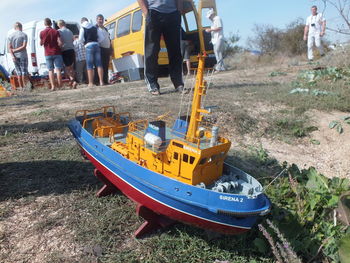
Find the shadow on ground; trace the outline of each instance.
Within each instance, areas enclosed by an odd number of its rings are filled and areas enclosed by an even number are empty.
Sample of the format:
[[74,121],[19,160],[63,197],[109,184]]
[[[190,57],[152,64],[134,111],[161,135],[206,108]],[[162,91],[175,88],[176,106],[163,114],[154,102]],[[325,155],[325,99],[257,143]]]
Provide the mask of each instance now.
[[93,175],[93,166],[89,162],[69,161],[34,161],[32,162],[22,162],[4,163],[0,164],[0,201],[11,199],[17,199],[29,196],[43,196],[53,194],[60,194],[71,193],[72,191],[84,189],[97,186],[99,184],[97,179]]
[[12,134],[25,133],[33,131],[49,132],[59,130],[65,129],[66,128],[68,124],[68,120],[59,120],[57,121],[51,121],[34,123],[26,124],[11,124],[1,125],[0,128],[0,134],[2,134],[6,131]]

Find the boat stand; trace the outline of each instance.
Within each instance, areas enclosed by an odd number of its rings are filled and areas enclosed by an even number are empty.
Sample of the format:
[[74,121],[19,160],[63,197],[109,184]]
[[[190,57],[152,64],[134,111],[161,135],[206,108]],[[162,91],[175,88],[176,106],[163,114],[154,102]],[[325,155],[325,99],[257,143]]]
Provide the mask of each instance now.
[[120,192],[120,190],[113,185],[98,169],[94,169],[94,174],[100,181],[104,183],[104,185],[96,194],[97,197],[102,197],[106,196]]
[[137,204],[136,211],[137,215],[145,219],[145,221],[137,230],[134,234],[136,238],[141,238],[146,235],[151,233],[159,229],[163,229],[168,227],[176,223],[176,221],[162,215],[160,215],[156,213],[144,206],[140,204]]

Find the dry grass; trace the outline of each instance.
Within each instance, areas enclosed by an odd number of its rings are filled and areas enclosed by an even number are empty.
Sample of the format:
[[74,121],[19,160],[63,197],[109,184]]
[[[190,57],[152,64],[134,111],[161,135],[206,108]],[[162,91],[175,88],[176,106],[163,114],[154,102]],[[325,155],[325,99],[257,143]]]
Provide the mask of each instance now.
[[[133,233],[142,221],[134,214],[134,204],[124,196],[120,195],[98,199],[93,195],[101,185],[93,176],[91,164],[81,158],[79,151],[66,126],[69,119],[73,118],[76,110],[88,108],[96,108],[103,105],[115,105],[122,111],[130,111],[135,118],[152,118],[169,111],[177,117],[179,107],[180,95],[174,92],[168,79],[161,79],[164,94],[159,97],[149,95],[142,81],[103,87],[56,91],[36,90],[1,100],[0,131],[1,154],[0,159],[0,262],[213,262],[217,260],[227,260],[231,262],[269,262],[268,256],[252,253],[250,248],[256,234],[255,230],[246,235],[235,237],[221,237],[216,239],[201,230],[179,224],[172,228],[142,240],[134,240]],[[214,114],[206,120],[211,123],[218,123],[223,133],[233,141],[231,162],[257,175],[272,175],[277,162],[296,162],[300,167],[313,165],[329,176],[349,176],[349,165],[340,155],[349,152],[350,125],[341,136],[329,129],[327,121],[350,113],[338,110],[348,108],[350,95],[345,89],[345,84],[334,85],[333,90],[340,91],[340,99],[331,103],[330,99],[288,95],[291,81],[295,80],[299,70],[314,67],[302,61],[278,59],[271,65],[271,57],[260,60],[248,56],[233,59],[235,70],[212,76],[206,104],[218,106]],[[302,120],[298,123],[300,130],[315,125],[319,131],[307,133],[300,139],[289,132],[294,120]],[[272,77],[268,75],[273,71],[286,72],[288,75]],[[276,120],[288,125],[276,130]],[[309,143],[313,137],[321,143],[317,145]]]

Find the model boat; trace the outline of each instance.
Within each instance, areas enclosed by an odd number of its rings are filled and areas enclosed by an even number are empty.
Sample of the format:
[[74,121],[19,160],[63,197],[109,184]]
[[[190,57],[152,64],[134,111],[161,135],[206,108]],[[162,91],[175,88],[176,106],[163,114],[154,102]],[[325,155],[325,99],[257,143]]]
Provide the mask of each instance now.
[[209,110],[202,108],[202,97],[206,94],[207,84],[203,77],[205,57],[204,44],[200,55],[195,87],[188,96],[192,95],[191,114],[177,118],[173,123],[169,123],[161,117],[155,120],[133,120],[129,112],[118,112],[114,106],[106,106],[96,110],[82,110],[77,112],[75,117],[69,124],[69,128],[80,146],[84,155],[95,165],[95,175],[105,184],[97,195],[101,196],[111,193],[117,188],[128,197],[137,203],[137,213],[147,220],[136,233],[138,237],[154,228],[165,226],[172,221],[177,221],[214,231],[227,234],[237,234],[245,232],[252,228],[259,217],[269,212],[271,205],[270,201],[264,193],[262,185],[253,177],[239,169],[225,162],[231,143],[228,139],[221,136],[218,131],[219,127],[203,127],[202,122],[204,114],[210,114]]

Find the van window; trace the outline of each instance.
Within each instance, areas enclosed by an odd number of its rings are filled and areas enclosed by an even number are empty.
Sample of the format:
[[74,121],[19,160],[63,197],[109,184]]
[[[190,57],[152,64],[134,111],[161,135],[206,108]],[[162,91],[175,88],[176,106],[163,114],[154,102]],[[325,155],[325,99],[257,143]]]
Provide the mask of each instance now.
[[137,32],[141,30],[143,18],[142,20],[142,14],[141,10],[137,10],[139,11],[134,12],[133,17],[132,28],[132,32]]
[[121,37],[129,34],[130,32],[130,24],[131,16],[130,14],[126,16],[120,19],[119,18],[117,29],[117,37]]
[[110,35],[110,39],[113,40],[115,37],[115,27],[116,23],[114,21],[113,23],[106,26],[107,29]]
[[67,23],[66,26],[73,34],[74,35],[79,35],[79,29],[77,25],[78,24],[73,23],[75,24],[71,24]]
[[79,29],[77,24],[71,24],[67,23],[66,27],[71,31],[72,31],[73,35],[77,36],[78,34],[79,36]]

